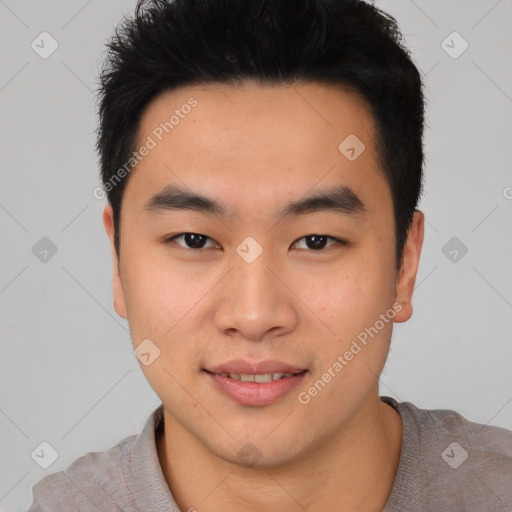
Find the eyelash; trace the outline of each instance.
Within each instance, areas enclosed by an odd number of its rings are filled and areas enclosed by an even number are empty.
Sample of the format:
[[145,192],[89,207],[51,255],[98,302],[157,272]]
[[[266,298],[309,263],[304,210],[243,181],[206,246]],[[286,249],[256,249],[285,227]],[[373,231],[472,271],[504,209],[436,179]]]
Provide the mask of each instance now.
[[[319,234],[314,234],[307,235],[302,237],[293,242],[292,246],[301,240],[314,236],[326,238],[335,242],[335,243],[323,248],[315,250],[316,249],[299,249],[302,250],[306,250],[312,252],[324,252],[337,244],[343,246],[347,246],[350,244],[345,241],[331,236]],[[202,236],[206,238],[206,240],[214,240],[199,233],[189,232],[185,232],[166,238],[164,241],[165,244],[169,244],[173,242],[177,239],[185,236],[186,235],[197,235]],[[200,252],[206,250],[205,248],[198,248],[196,249],[188,247],[184,247],[177,244],[180,249],[187,251]]]

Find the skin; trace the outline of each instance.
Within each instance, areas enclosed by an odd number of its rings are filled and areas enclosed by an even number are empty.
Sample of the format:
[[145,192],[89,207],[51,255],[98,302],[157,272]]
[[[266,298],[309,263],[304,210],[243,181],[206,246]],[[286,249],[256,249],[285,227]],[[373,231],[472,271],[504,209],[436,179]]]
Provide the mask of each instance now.
[[[351,342],[397,302],[401,308],[393,320],[404,323],[412,314],[411,300],[423,241],[424,215],[416,211],[408,237],[400,270],[396,269],[393,207],[391,193],[374,148],[374,121],[364,100],[350,90],[314,83],[268,86],[248,82],[238,85],[212,85],[168,91],[151,102],[141,119],[136,145],[141,145],[157,126],[192,96],[199,103],[131,172],[121,208],[121,252],[119,260],[113,245],[114,230],[111,206],[106,206],[102,220],[112,244],[114,304],[119,316],[128,319],[134,347],[147,337],[162,351],[158,359],[141,369],[164,405],[164,432],[156,441],[163,473],[181,510],[216,511],[299,511],[347,510],[382,511],[393,485],[401,450],[402,426],[400,415],[379,399],[378,380],[387,357],[393,324],[391,320],[306,406],[298,401],[298,394],[312,386],[350,346]],[[299,388],[270,405],[258,407],[239,405],[216,389],[202,369],[234,359],[275,359],[310,370]],[[331,185],[348,185],[366,205],[364,216],[319,212],[282,218],[277,213],[289,202]],[[184,186],[222,203],[229,213],[227,217],[185,210],[151,214],[143,210],[148,199],[169,184]],[[355,161],[349,161],[338,149],[338,144],[353,132],[367,147]],[[264,250],[250,265],[237,254],[236,247],[248,236],[252,236]],[[204,250],[189,248],[183,239],[164,243],[164,237],[188,232],[210,237]],[[326,235],[348,241],[349,245],[328,243],[324,250],[309,249],[303,236]],[[255,465],[243,465],[236,453],[250,441],[262,455]]]

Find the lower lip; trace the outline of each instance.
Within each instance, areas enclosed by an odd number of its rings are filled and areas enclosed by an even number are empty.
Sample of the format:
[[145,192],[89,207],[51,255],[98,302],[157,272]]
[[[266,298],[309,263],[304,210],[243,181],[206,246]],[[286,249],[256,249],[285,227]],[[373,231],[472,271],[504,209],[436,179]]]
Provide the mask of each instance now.
[[258,406],[269,405],[286,395],[298,387],[304,378],[307,372],[306,371],[299,374],[266,383],[243,382],[219,375],[206,372],[217,387],[221,391],[236,402],[243,405]]

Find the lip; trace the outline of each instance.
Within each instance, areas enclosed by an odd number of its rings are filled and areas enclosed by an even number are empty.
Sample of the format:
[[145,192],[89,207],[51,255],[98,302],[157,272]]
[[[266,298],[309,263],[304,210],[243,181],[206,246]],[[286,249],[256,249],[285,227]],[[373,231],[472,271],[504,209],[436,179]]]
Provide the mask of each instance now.
[[[218,390],[239,404],[250,406],[263,406],[272,404],[298,387],[307,374],[308,370],[275,360],[269,360],[258,362],[253,362],[242,360],[235,360],[204,370],[204,372]],[[242,382],[219,374],[240,373],[253,374],[276,373],[290,373],[294,375],[266,383]]]

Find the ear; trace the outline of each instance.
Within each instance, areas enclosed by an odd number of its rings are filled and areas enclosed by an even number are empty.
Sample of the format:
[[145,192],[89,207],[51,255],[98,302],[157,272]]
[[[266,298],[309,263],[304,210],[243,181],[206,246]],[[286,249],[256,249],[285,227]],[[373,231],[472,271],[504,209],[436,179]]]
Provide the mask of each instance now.
[[404,248],[401,266],[397,276],[396,291],[396,300],[402,307],[396,314],[393,321],[398,323],[407,321],[412,315],[413,310],[412,305],[412,298],[424,236],[424,213],[416,209],[412,222]]
[[113,270],[113,282],[112,280],[113,287],[114,307],[119,316],[127,320],[127,314],[122,282],[120,274],[118,256],[115,249],[114,236],[115,230],[112,205],[107,205],[104,210],[103,215],[103,223],[110,241],[111,246]]

